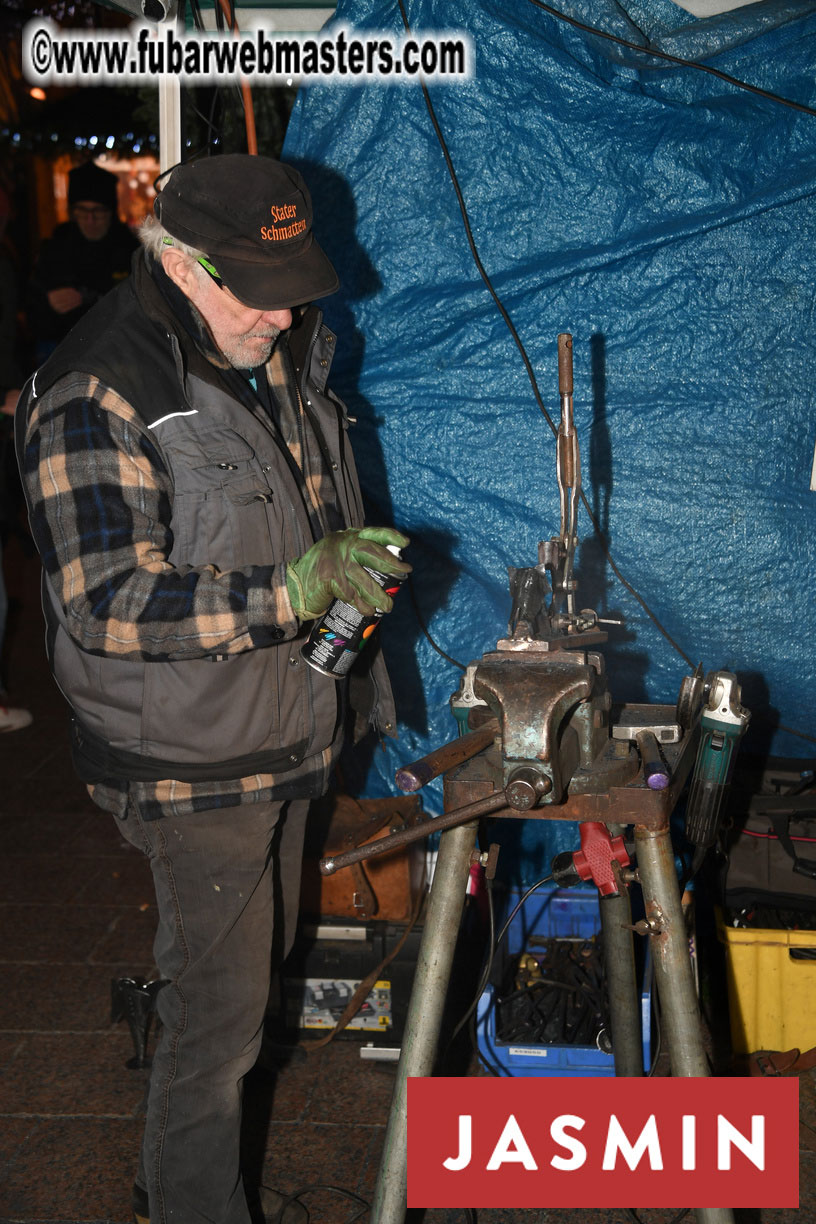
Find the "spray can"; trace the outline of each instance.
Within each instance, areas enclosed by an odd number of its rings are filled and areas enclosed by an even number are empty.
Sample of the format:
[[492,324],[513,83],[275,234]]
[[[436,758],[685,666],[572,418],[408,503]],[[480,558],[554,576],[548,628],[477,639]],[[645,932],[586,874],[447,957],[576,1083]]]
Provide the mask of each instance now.
[[[385,612],[378,609],[371,615],[365,616],[353,606],[340,599],[335,599],[322,617],[314,626],[300,653],[304,660],[317,671],[334,679],[340,679],[347,675],[358,656],[374,633]],[[407,576],[386,574],[369,566],[363,566],[367,573],[393,598]],[[387,545],[388,551],[400,557],[400,550],[394,545]]]

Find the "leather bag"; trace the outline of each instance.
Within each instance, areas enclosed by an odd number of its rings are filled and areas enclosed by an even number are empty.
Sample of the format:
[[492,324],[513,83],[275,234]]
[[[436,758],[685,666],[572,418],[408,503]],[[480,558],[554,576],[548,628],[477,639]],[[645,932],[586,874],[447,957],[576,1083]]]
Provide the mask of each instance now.
[[425,819],[419,797],[411,795],[373,799],[358,799],[334,793],[313,806],[308,829],[302,879],[301,914],[313,918],[325,917],[355,919],[359,921],[380,920],[401,924],[409,922],[416,911],[416,903],[424,884],[424,841],[419,841],[342,869],[328,877],[320,875],[319,860],[376,840],[390,832],[413,826]]

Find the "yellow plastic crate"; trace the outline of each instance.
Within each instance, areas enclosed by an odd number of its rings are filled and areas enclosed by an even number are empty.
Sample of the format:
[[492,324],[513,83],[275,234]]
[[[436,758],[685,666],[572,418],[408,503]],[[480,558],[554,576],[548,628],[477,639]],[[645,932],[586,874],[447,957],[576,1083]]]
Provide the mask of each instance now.
[[727,927],[721,917],[718,922],[718,934],[726,949],[727,975],[732,1043],[735,1054],[744,1054],[759,1050],[785,1050],[796,1047],[804,1051],[816,1045],[816,931],[797,931]]

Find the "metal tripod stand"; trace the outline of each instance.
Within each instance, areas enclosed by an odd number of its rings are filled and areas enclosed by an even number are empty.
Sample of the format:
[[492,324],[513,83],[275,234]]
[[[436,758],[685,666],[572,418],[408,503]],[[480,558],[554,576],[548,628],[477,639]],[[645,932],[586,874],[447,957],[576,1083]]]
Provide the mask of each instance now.
[[[571,857],[580,878],[593,880],[599,891],[616,1076],[643,1075],[628,884],[639,881],[672,1074],[677,1077],[708,1076],[695,986],[668,824],[697,754],[696,785],[699,780],[699,745],[716,745],[715,757],[727,766],[746,719],[733,676],[715,672],[706,689],[700,670],[685,680],[676,706],[623,706],[614,711],[599,646],[608,639],[594,610],[576,608],[574,568],[577,511],[581,484],[577,435],[572,416],[572,339],[567,333],[557,337],[561,410],[556,460],[561,516],[559,536],[540,543],[537,566],[509,571],[512,609],[507,635],[494,650],[469,665],[451,704],[461,738],[396,773],[400,789],[414,791],[436,776],[444,775],[445,812],[433,821],[321,862],[324,874],[439,830],[442,834],[404,1035],[371,1224],[400,1224],[405,1219],[407,1191],[407,1080],[432,1074],[480,817],[578,821],[583,849]],[[714,835],[727,769],[712,771],[697,788],[699,820],[694,844],[703,853]],[[734,1224],[731,1209],[697,1208],[699,1224]],[[629,860],[620,832],[633,828],[638,872],[624,872]],[[715,696],[707,712],[703,708],[708,691]]]
[[[501,739],[461,763],[465,745],[461,739],[448,748],[461,762],[445,773],[446,813],[432,824],[450,826],[442,834],[403,1039],[395,1089],[372,1212],[372,1224],[400,1224],[405,1219],[407,1191],[407,1079],[433,1073],[458,930],[461,922],[468,874],[475,850],[478,818],[482,816],[568,819],[581,822],[583,845],[588,846],[590,832],[597,842],[591,876],[599,885],[615,1071],[618,1076],[643,1075],[638,997],[636,992],[630,904],[624,874],[611,853],[598,865],[597,843],[604,844],[603,830],[613,850],[613,835],[629,825],[633,828],[637,859],[637,879],[642,890],[645,918],[641,925],[650,942],[665,1039],[674,1077],[705,1077],[710,1073],[703,1046],[696,990],[668,823],[691,768],[697,748],[699,727],[691,727],[678,743],[660,745],[670,783],[664,789],[650,789],[641,763],[633,779],[609,786],[606,790],[569,796],[558,807],[521,809],[513,805],[525,800],[524,787],[497,788],[495,779],[502,766]],[[428,832],[421,826],[325,862],[323,870],[331,873],[356,857],[379,853]],[[697,1208],[699,1224],[734,1224],[731,1209]],[[659,735],[670,706],[638,707],[639,714],[650,708]],[[408,774],[429,770],[427,759],[408,768]],[[445,765],[442,749],[429,769]],[[473,745],[484,741],[484,733],[471,739]],[[505,718],[505,737],[513,732]]]

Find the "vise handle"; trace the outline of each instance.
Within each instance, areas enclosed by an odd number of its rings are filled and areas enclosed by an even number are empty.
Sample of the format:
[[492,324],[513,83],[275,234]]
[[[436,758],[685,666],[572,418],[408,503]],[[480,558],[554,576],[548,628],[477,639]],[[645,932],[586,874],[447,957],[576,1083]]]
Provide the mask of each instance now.
[[404,829],[361,846],[320,860],[319,868],[322,875],[327,876],[342,868],[389,851],[400,848],[435,832],[441,832],[484,816],[506,806],[506,798],[503,791],[499,791],[432,819]]
[[410,793],[418,790],[431,780],[476,755],[492,744],[498,731],[498,723],[494,718],[482,726],[438,748],[416,761],[397,770],[395,777],[396,784],[401,791]]

